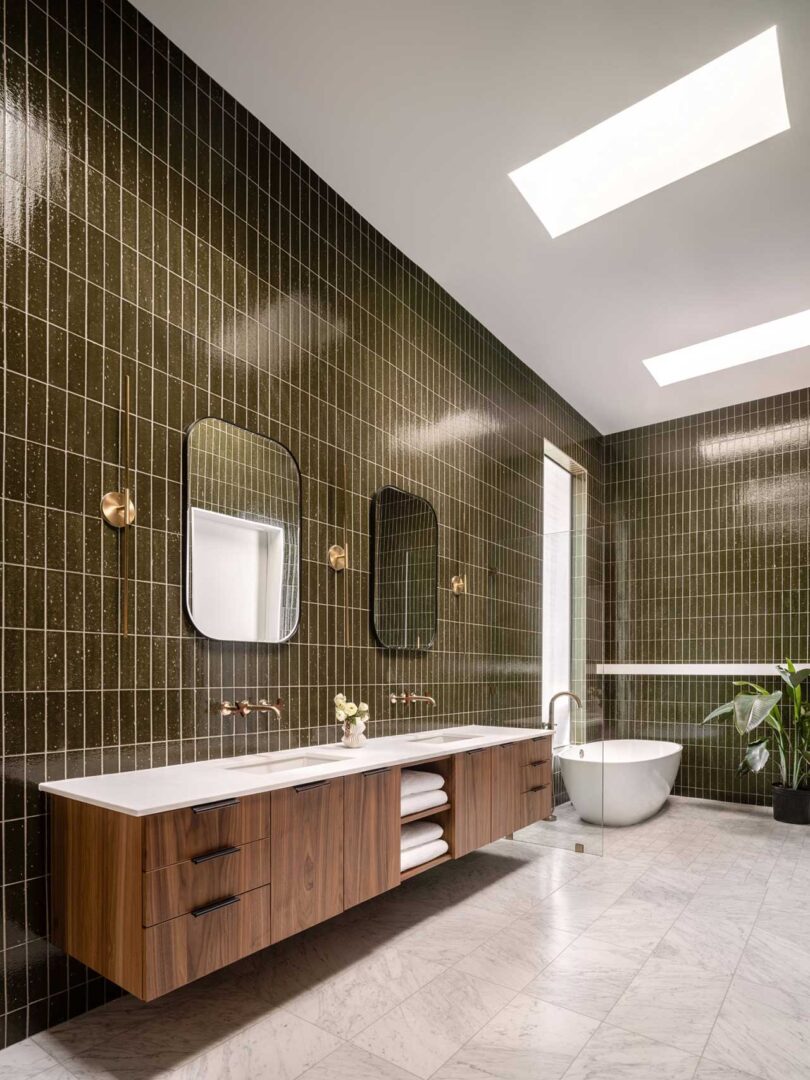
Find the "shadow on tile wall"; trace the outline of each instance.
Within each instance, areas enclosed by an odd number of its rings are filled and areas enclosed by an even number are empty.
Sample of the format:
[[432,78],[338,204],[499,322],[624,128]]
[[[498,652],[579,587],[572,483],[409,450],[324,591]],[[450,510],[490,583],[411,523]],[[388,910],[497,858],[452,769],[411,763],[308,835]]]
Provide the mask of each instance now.
[[[605,646],[607,663],[773,663],[788,655],[798,663],[810,659],[810,392],[805,390],[613,435],[605,438],[604,487],[606,524]],[[733,696],[732,676],[609,675],[605,677],[606,719],[609,736],[673,739],[686,745],[676,794],[759,803],[769,802],[771,775],[737,777],[741,740],[728,725],[703,728],[699,722],[712,708]],[[779,677],[754,680],[774,689],[781,688]]]
[[[97,0],[4,3],[4,492],[3,991],[7,1043],[81,1012],[116,990],[48,946],[46,809],[35,786],[41,780],[334,740],[330,699],[338,689],[371,703],[374,735],[451,722],[536,723],[540,698],[540,522],[543,439],[547,438],[590,471],[592,523],[600,523],[600,439],[588,424],[129,5]],[[303,474],[303,612],[294,643],[278,647],[214,643],[194,634],[182,607],[181,465],[184,430],[206,414],[221,417],[283,441],[296,456]],[[395,483],[431,500],[440,519],[440,620],[436,647],[428,654],[390,655],[374,645],[368,622],[369,498],[383,483]],[[120,485],[119,388],[126,372],[134,385],[136,497],[134,635],[118,635],[118,536],[99,520],[100,495]],[[280,695],[289,703],[282,726],[218,717],[221,698]],[[438,710],[393,714],[385,693],[405,687],[434,693]],[[337,579],[326,569],[326,553],[346,515],[353,569]],[[471,595],[452,597],[448,580],[466,570]]]

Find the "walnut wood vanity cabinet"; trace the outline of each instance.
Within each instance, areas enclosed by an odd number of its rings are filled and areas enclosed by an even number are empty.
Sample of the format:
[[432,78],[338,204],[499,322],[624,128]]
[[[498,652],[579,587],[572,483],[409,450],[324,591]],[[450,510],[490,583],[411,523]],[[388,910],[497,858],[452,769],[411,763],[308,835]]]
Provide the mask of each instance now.
[[335,778],[286,788],[272,792],[272,812],[271,935],[274,943],[339,914],[343,909],[343,844],[344,778]]
[[343,822],[344,864],[344,908],[352,907],[400,884],[400,768],[387,767],[345,777]]
[[51,793],[52,907],[51,939],[64,951],[143,1000],[150,1000],[362,903],[434,864],[400,873],[400,777],[402,767],[424,768],[444,775],[448,804],[417,816],[441,820],[450,851],[440,859],[457,858],[551,813],[551,751],[549,738],[541,737],[453,754],[408,766],[398,765],[145,816],[136,816]]
[[140,998],[150,1000],[271,944],[270,793],[223,800],[141,818],[63,797],[51,798],[52,896],[51,938],[60,948]]

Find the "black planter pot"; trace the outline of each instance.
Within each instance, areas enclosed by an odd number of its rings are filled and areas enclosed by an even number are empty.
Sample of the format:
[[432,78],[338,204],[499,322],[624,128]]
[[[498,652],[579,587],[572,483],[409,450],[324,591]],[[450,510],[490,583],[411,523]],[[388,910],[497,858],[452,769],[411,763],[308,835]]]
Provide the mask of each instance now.
[[788,823],[803,825],[810,825],[810,788],[791,789],[779,784],[774,784],[772,788],[773,796],[773,815],[775,820]]

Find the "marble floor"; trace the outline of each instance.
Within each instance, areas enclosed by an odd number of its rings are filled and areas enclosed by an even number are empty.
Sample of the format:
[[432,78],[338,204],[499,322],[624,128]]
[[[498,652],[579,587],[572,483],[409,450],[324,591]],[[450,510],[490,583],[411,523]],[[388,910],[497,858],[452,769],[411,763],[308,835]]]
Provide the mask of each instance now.
[[604,831],[604,858],[518,841],[504,841],[436,869],[326,924],[146,1006],[128,996],[1,1052],[0,1078],[51,1080],[295,1080],[412,1080],[416,1077],[440,1080],[538,1080],[806,1080],[810,1075],[810,829],[776,824],[766,810],[674,798],[656,818],[637,827]]

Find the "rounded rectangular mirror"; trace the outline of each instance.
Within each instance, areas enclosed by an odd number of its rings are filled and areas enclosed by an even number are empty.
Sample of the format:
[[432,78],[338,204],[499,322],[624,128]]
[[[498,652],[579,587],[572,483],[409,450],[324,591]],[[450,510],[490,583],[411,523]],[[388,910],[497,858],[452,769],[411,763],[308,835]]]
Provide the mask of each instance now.
[[298,626],[300,607],[300,472],[291,452],[276,441],[216,418],[206,418],[190,426],[186,447],[186,607],[195,628],[208,637],[221,640],[265,642],[281,642],[290,638]]
[[387,648],[425,650],[432,646],[437,626],[438,522],[432,505],[424,499],[392,486],[385,486],[375,494],[372,504],[373,573],[372,598],[372,624],[379,642]]

